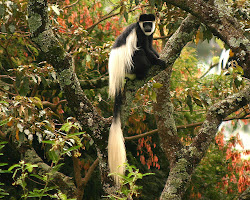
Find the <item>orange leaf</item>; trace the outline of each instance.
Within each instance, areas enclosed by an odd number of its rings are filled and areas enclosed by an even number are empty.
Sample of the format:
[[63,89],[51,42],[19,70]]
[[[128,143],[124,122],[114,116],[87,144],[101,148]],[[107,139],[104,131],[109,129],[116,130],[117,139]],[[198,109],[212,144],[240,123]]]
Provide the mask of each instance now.
[[158,162],[158,158],[155,154],[154,157],[154,162]]
[[16,128],[16,138],[18,142],[19,140],[19,130],[20,129]]
[[13,124],[13,120],[12,120],[8,122],[7,125],[7,126],[11,127]]
[[145,159],[146,158],[142,155],[141,154],[140,159],[141,162],[144,166],[146,164]]

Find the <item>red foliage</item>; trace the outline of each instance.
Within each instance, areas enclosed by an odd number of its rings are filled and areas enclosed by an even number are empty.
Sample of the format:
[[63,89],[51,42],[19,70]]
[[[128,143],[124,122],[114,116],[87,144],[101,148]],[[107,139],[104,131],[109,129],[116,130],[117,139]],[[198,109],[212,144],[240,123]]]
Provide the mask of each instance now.
[[[244,150],[244,146],[241,139],[240,138],[239,134],[236,134],[236,136],[232,136],[227,144],[225,143],[224,139],[224,135],[225,134],[221,133],[216,136],[216,142],[219,146],[220,150],[221,150],[226,147],[226,160],[232,161],[228,163],[227,169],[228,169],[230,173],[228,173],[224,178],[223,176],[222,184],[223,182],[222,188],[227,188],[227,193],[232,193],[234,192],[231,187],[230,189],[229,182],[234,183],[238,183],[238,192],[241,193],[250,185],[250,180],[249,176],[250,168],[250,161],[242,159],[241,155],[243,153],[236,149],[235,148],[237,144],[241,146]],[[250,155],[250,151],[244,151],[245,156],[246,155]],[[220,187],[220,184],[218,184],[218,187]]]

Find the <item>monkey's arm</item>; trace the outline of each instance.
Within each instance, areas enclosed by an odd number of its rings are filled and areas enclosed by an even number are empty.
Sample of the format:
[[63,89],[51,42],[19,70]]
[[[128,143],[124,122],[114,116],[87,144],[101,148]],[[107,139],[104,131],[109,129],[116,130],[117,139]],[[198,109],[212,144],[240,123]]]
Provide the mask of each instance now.
[[153,35],[152,35],[148,37],[148,39],[147,43],[145,47],[145,51],[148,58],[151,62],[154,65],[158,65],[165,68],[165,62],[160,59],[159,60],[159,55],[155,49],[154,49],[152,44],[153,40]]
[[158,65],[162,67],[165,67],[165,62],[163,60],[159,59],[159,55],[158,54],[153,48],[151,50],[150,45],[148,45],[148,47],[144,49],[146,56],[150,62],[154,65]]
[[158,59],[159,57],[159,56],[158,52],[154,49],[152,44],[153,42],[153,35],[152,35],[148,37],[149,41],[149,48],[157,57]]

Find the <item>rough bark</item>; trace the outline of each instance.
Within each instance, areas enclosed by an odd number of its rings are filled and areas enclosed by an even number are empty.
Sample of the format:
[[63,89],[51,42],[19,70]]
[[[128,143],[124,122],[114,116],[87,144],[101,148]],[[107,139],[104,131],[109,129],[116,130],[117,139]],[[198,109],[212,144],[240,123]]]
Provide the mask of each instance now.
[[[177,152],[175,152],[178,156],[178,157],[172,166],[165,186],[160,199],[163,200],[180,200],[184,194],[189,183],[191,178],[192,173],[195,168],[199,163],[203,157],[207,150],[211,142],[214,138],[219,126],[224,118],[246,105],[250,103],[250,84],[248,84],[242,91],[227,98],[210,107],[205,120],[198,134],[194,139],[191,145],[183,148]],[[175,149],[171,147],[170,143],[170,151],[175,151]]]
[[[95,143],[99,160],[99,165],[102,176],[103,183],[110,183],[111,181],[108,176],[107,157],[107,153],[106,149],[110,119],[105,119],[99,115],[89,100],[84,94],[77,77],[73,70],[72,61],[71,57],[63,48],[50,27],[48,20],[47,1],[45,0],[36,1],[34,0],[30,0],[28,7],[28,21],[32,39],[37,45],[40,49],[41,53],[45,55],[47,62],[55,68],[61,89],[64,93],[68,102],[68,106],[70,107],[73,112],[75,116],[84,128],[89,135],[91,136]],[[106,187],[110,186],[107,184],[102,184]]]
[[76,188],[74,184],[74,180],[70,177],[65,175],[62,173],[58,172],[54,172],[54,171],[51,166],[47,165],[31,146],[28,140],[24,138],[24,140],[21,144],[20,141],[15,143],[15,147],[23,156],[23,160],[27,163],[35,164],[39,167],[35,168],[34,174],[35,173],[40,174],[44,174],[48,173],[52,174],[53,182],[52,184],[58,186],[60,190],[70,198],[75,198],[76,196]]
[[174,62],[178,57],[183,47],[192,39],[200,24],[198,20],[195,19],[192,15],[188,15],[186,19],[182,23],[178,29],[168,41],[166,44],[164,49],[160,57],[167,63],[167,69],[158,75],[155,80],[163,85],[162,87],[158,89],[157,94],[157,103],[154,104],[154,113],[156,118],[158,130],[159,135],[161,139],[161,144],[164,151],[167,157],[170,162],[171,167],[175,162],[178,157],[176,153],[180,151],[183,147],[177,134],[177,130],[175,124],[173,116],[173,107],[170,98],[170,79],[172,70],[172,66]]
[[240,24],[231,14],[230,10],[226,7],[223,1],[215,1],[214,5],[208,1],[198,0],[166,0],[166,2],[174,5],[190,13],[198,19],[208,27],[212,32],[216,36],[217,36],[226,43],[235,54],[237,61],[244,71],[244,75],[248,78],[250,78],[250,68],[249,70],[250,62],[250,50],[249,39],[245,36]]
[[[219,126],[224,118],[250,102],[250,90],[249,85],[242,91],[222,101],[211,107],[197,137],[194,139],[192,144],[188,147],[184,147],[178,139],[176,128],[172,114],[173,112],[173,107],[170,100],[169,82],[171,74],[172,65],[175,60],[175,55],[171,55],[169,51],[173,48],[179,47],[174,45],[177,40],[172,37],[168,42],[161,56],[161,58],[165,60],[168,65],[166,70],[161,73],[157,76],[156,81],[162,83],[163,87],[159,88],[157,92],[157,103],[154,104],[154,108],[158,130],[161,140],[162,147],[170,163],[170,173],[160,199],[165,200],[180,200],[184,194],[191,178],[191,174],[206,152],[211,142],[214,138]],[[218,8],[209,4],[204,1],[194,0],[183,1],[179,0],[175,1],[166,1],[189,12],[198,19],[209,27],[213,33],[227,43],[234,52],[238,58],[238,62],[242,65],[246,76],[249,76],[249,48],[249,43],[243,34],[243,31],[239,29],[239,24],[230,16],[219,12]],[[186,35],[182,35],[181,39]]]
[[[211,29],[213,33],[219,37],[229,45],[239,58],[239,63],[245,68],[245,75],[248,75],[247,68],[249,64],[248,40],[245,38],[236,21],[226,14],[221,14],[218,8],[205,2],[200,0],[175,1],[169,0],[168,2],[190,12],[193,16],[189,15],[183,22],[178,30],[169,40],[161,55],[161,59],[165,61],[167,65],[167,69],[163,71],[159,66],[154,66],[147,75],[144,80],[136,81],[128,81],[126,85],[126,98],[125,107],[131,104],[135,91],[139,88],[149,79],[159,73],[160,73],[156,80],[164,85],[158,91],[157,102],[154,106],[158,129],[161,138],[162,146],[171,164],[171,168],[169,176],[160,199],[181,199],[189,183],[192,172],[204,155],[222,120],[231,113],[250,102],[250,97],[249,86],[237,94],[222,101],[210,108],[205,121],[200,131],[200,133],[189,147],[184,147],[177,136],[177,132],[173,117],[173,108],[170,99],[169,82],[173,64],[187,42],[191,40],[200,23],[197,19],[204,23]],[[28,12],[30,29],[33,41],[37,44],[46,57],[48,62],[56,69],[61,88],[65,94],[70,107],[79,121],[87,132],[94,140],[98,154],[100,170],[102,174],[103,188],[108,193],[112,193],[112,188],[109,183],[107,163],[107,154],[106,150],[109,126],[111,119],[105,119],[99,115],[91,103],[84,94],[75,73],[73,71],[71,57],[66,53],[53,33],[49,26],[47,12],[47,2],[43,0],[36,1],[30,0]],[[124,112],[125,117],[130,113]],[[123,109],[128,111],[130,109]]]

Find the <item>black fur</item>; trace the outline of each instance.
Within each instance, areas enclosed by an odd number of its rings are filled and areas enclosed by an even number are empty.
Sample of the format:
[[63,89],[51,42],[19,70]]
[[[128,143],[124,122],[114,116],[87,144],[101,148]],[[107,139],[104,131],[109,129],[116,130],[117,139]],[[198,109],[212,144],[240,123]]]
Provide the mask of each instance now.
[[[141,29],[139,25],[139,21],[154,21],[155,19],[154,15],[152,14],[144,14],[140,16],[140,20],[137,22],[132,24],[125,29],[118,37],[115,42],[115,43],[112,48],[117,48],[123,45],[125,45],[126,41],[126,39],[132,31],[132,30],[136,29],[137,39],[137,46],[139,50],[135,51],[133,56],[132,58],[134,67],[132,71],[132,73],[136,74],[136,78],[140,79],[144,78],[149,68],[153,65],[159,65],[164,67],[165,66],[165,62],[159,59],[159,55],[154,49],[152,44],[153,40],[153,33],[149,36],[145,35],[143,31]],[[152,27],[152,23],[150,23],[151,25],[151,29]]]
[[155,16],[152,14],[142,14],[141,16],[140,14],[139,21],[155,21]]
[[[152,65],[159,65],[165,68],[165,62],[159,59],[159,54],[152,48],[153,34],[155,16],[151,14],[144,14],[140,16],[139,21],[127,27],[118,38],[117,38],[110,54],[109,67],[110,78],[109,83],[110,89],[109,93],[111,97],[114,97],[114,111],[112,124],[110,130],[108,146],[108,160],[111,173],[124,173],[125,167],[124,169],[123,163],[126,162],[126,153],[121,125],[121,121],[120,117],[121,111],[121,107],[123,99],[123,83],[125,76],[124,72],[127,73],[135,74],[137,79],[143,79]],[[119,185],[119,177],[114,175],[115,182]],[[131,58],[133,66],[127,66],[128,63],[131,64]],[[128,58],[123,56],[130,54]],[[129,36],[129,42],[126,40]]]
[[[155,21],[155,16],[152,14],[144,14],[140,16],[139,21],[128,26],[117,38],[112,48],[117,48],[123,45],[125,45],[126,41],[126,39],[133,30],[136,29],[137,41],[137,46],[138,50],[135,51],[133,57],[132,55],[133,65],[132,74],[135,74],[137,79],[143,79],[152,65],[159,65],[163,67],[165,67],[165,62],[160,59],[159,58],[159,54],[154,49],[152,44],[153,40],[153,32],[150,36],[145,35],[141,28],[139,24],[139,22],[147,21],[146,23],[149,21]],[[122,102],[122,92],[120,91],[118,95],[117,93],[115,97],[114,110],[114,119],[118,119],[116,118],[119,117],[120,109]],[[149,22],[149,24],[146,24],[152,27],[152,23]]]

